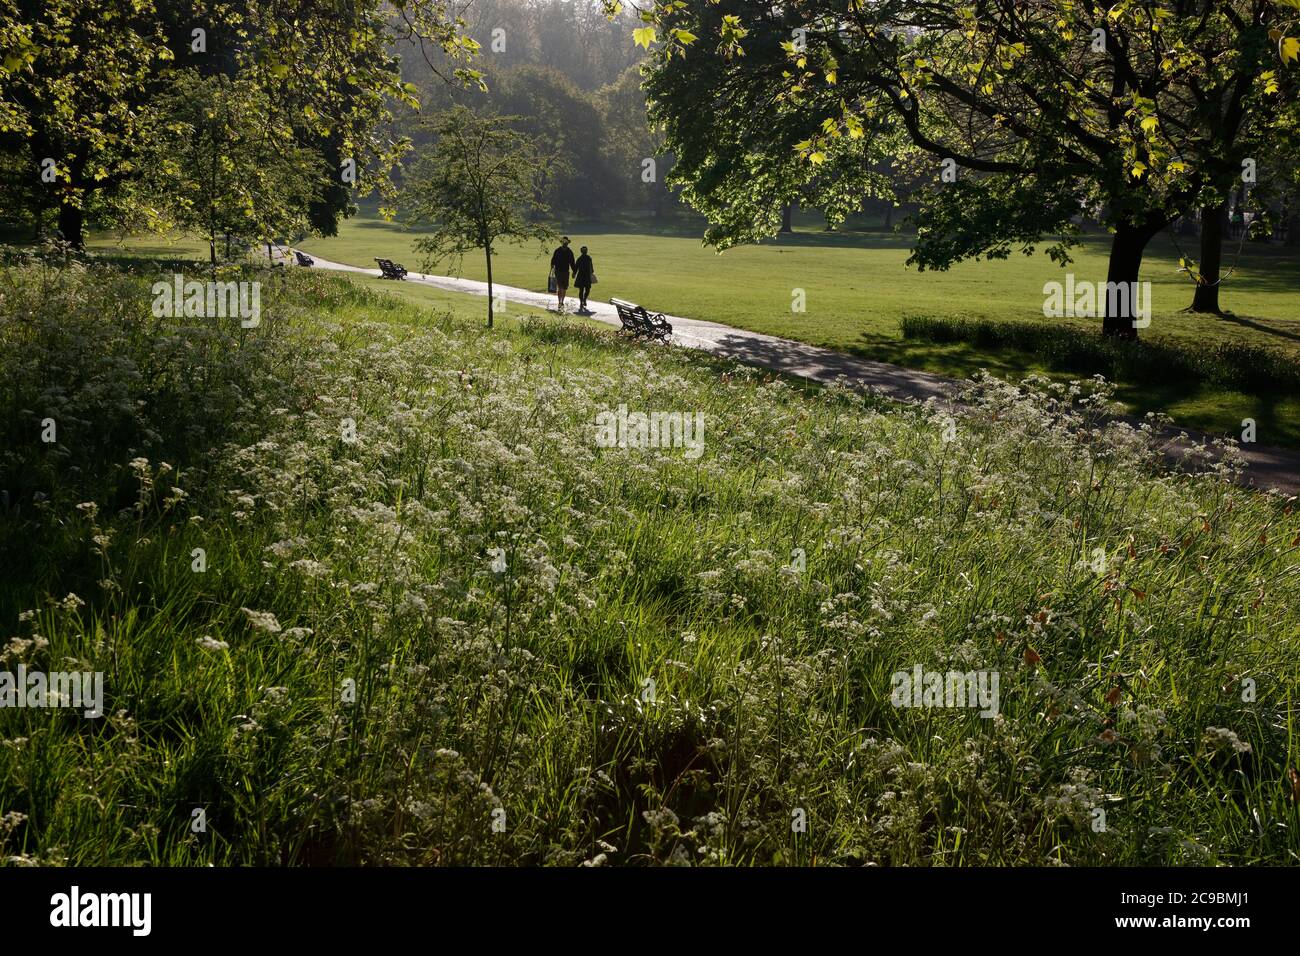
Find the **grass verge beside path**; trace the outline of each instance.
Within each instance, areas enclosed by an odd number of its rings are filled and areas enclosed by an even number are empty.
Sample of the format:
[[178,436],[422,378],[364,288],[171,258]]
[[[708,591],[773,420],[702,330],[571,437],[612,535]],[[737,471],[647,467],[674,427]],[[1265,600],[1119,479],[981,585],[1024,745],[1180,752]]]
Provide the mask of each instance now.
[[[759,246],[733,249],[719,256],[688,234],[641,234],[602,224],[565,226],[575,245],[590,245],[600,281],[593,292],[604,301],[614,294],[669,313],[718,322],[958,378],[971,377],[983,368],[1011,381],[1038,372],[1064,381],[1080,371],[1056,367],[1048,356],[979,341],[939,341],[903,336],[901,323],[909,317],[944,321],[1011,322],[1094,331],[1096,323],[1080,319],[1047,320],[1042,314],[1044,282],[1063,281],[1064,271],[1041,255],[988,263],[963,263],[946,272],[919,272],[905,266],[907,238],[888,234],[827,233],[806,229]],[[1143,279],[1153,283],[1154,320],[1143,338],[1178,350],[1268,348],[1300,364],[1300,251],[1247,243],[1238,262],[1235,245],[1225,253],[1238,270],[1224,285],[1223,303],[1238,316],[1222,318],[1181,313],[1191,299],[1191,284],[1177,272],[1177,251],[1167,239],[1154,241],[1144,262]],[[1240,437],[1243,418],[1255,419],[1259,443],[1300,447],[1300,395],[1252,392],[1243,387],[1156,377],[1117,380],[1117,396],[1131,413],[1163,412],[1184,426]],[[344,223],[337,238],[304,242],[304,248],[336,261],[371,267],[375,256],[387,256],[419,270],[421,256],[413,249],[418,233],[364,216]],[[494,270],[499,282],[539,290],[545,287],[547,262],[533,246],[503,248]],[[1078,278],[1105,279],[1107,248],[1102,236],[1086,239],[1070,269]],[[466,278],[485,279],[483,262],[468,256],[462,266]],[[805,291],[806,313],[791,312],[795,288]]]

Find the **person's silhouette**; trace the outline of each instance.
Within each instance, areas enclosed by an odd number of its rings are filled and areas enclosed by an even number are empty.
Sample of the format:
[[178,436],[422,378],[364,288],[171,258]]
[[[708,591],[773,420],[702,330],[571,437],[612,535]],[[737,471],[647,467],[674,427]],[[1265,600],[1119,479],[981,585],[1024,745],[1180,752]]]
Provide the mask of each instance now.
[[566,235],[561,240],[561,244],[554,252],[551,259],[551,263],[556,283],[556,291],[558,299],[557,310],[563,314],[570,274],[575,265],[575,258],[569,246],[571,241]]
[[593,261],[588,253],[587,246],[583,246],[580,250],[581,254],[577,259],[574,266],[574,284],[577,289],[580,299],[579,311],[584,313],[588,311],[587,301],[593,281],[594,271]]

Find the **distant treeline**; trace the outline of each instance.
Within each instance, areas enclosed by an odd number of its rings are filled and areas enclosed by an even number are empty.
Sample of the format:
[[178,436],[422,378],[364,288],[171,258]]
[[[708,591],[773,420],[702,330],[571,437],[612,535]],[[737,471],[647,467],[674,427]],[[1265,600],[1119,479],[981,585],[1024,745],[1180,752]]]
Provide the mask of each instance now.
[[622,214],[668,216],[685,210],[662,185],[673,160],[661,154],[661,139],[649,128],[638,70],[643,52],[632,43],[633,20],[627,14],[612,22],[604,16],[599,3],[567,0],[477,0],[465,13],[468,34],[482,46],[476,67],[483,71],[486,91],[446,84],[433,70],[443,66],[434,56],[427,59],[417,46],[399,46],[403,78],[419,89],[420,111],[407,110],[398,115],[396,132],[410,137],[415,145],[413,160],[432,137],[422,118],[459,103],[479,113],[519,117],[515,127],[528,136],[551,162],[540,197],[557,213],[598,219]]

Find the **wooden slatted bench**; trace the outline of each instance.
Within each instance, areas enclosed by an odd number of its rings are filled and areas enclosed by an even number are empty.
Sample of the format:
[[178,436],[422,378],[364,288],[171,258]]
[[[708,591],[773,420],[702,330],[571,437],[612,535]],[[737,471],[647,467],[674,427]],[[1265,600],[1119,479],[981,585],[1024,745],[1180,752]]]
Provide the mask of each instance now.
[[395,264],[390,259],[374,258],[381,270],[381,277],[386,279],[403,280],[407,275],[407,270],[399,264]]
[[623,330],[638,338],[650,338],[666,343],[672,335],[672,327],[661,313],[651,313],[643,306],[624,300],[613,298],[609,301],[616,308]]

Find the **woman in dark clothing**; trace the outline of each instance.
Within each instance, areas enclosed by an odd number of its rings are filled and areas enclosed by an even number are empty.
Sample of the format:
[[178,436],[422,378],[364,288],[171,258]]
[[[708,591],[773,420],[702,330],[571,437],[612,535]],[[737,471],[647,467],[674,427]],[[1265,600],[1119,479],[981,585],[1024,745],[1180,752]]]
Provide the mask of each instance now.
[[554,272],[558,299],[558,312],[563,313],[570,273],[574,269],[575,263],[574,255],[569,247],[571,240],[566,236],[561,238],[561,245],[554,251],[551,261],[551,266]]
[[587,313],[587,299],[590,292],[594,270],[592,260],[588,253],[587,247],[583,246],[574,266],[574,282],[580,298],[579,312]]

